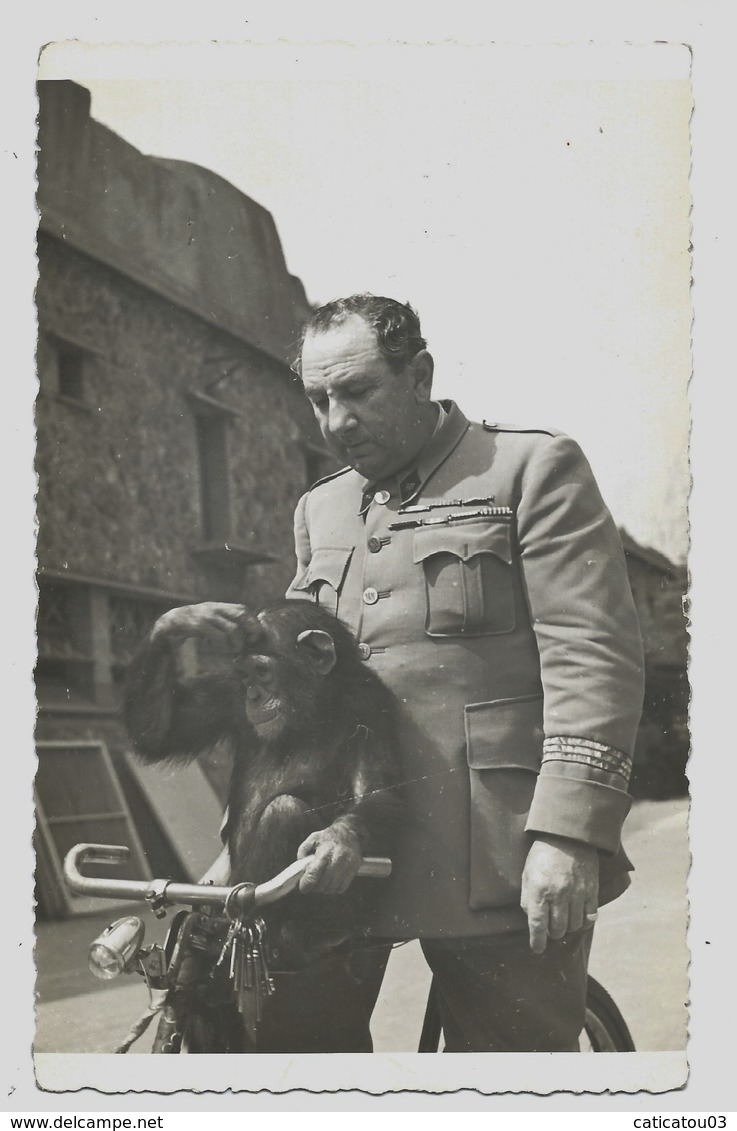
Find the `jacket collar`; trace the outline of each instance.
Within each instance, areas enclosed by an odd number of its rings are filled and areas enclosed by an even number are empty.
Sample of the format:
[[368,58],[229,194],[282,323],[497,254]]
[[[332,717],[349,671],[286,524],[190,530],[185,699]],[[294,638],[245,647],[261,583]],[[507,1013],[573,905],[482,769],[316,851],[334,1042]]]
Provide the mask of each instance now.
[[359,514],[365,515],[377,490],[383,488],[393,493],[399,493],[403,506],[411,503],[420,493],[428,480],[455,448],[469,427],[469,422],[454,401],[443,400],[438,402],[445,415],[413,464],[386,478],[372,481],[361,478],[362,498]]

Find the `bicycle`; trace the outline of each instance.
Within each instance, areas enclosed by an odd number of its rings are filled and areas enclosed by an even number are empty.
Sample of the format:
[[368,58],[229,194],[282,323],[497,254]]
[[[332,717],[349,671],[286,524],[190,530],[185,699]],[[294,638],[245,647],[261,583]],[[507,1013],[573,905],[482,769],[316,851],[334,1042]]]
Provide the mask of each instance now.
[[[116,920],[91,944],[89,963],[92,973],[104,980],[135,971],[144,977],[149,990],[149,1007],[114,1051],[125,1053],[158,1015],[159,1023],[152,1051],[156,1053],[225,1052],[252,1052],[265,1001],[277,990],[271,968],[272,952],[269,945],[267,925],[258,912],[286,897],[296,887],[311,858],[296,860],[272,879],[258,885],[247,882],[229,886],[190,884],[161,879],[133,880],[85,876],[79,871],[81,865],[119,865],[128,861],[129,849],[123,846],[83,843],[75,845],[64,858],[63,873],[67,886],[78,895],[147,902],[156,918],[165,918],[167,907],[188,906],[175,916],[164,943],[144,947],[145,925],[137,915]],[[383,878],[391,874],[391,861],[381,857],[365,857],[357,873],[361,877]]]
[[[78,870],[82,864],[123,864],[130,854],[126,847],[85,843],[74,846],[63,861],[65,882],[76,894],[147,902],[156,918],[164,918],[168,907],[188,905],[175,916],[164,943],[143,947],[145,928],[142,920],[134,916],[117,920],[90,945],[90,969],[101,979],[136,971],[144,977],[150,993],[150,1005],[115,1050],[125,1053],[156,1016],[160,1016],[152,1053],[225,1052],[248,1051],[242,1033],[254,1041],[264,1001],[276,990],[270,969],[266,924],[257,912],[293,892],[310,858],[298,859],[272,879],[260,885],[245,883],[227,886],[189,884],[160,879],[138,881],[85,876]],[[581,1052],[633,1052],[635,1047],[624,1018],[609,993],[589,975],[587,986],[586,1019]],[[436,984],[432,981],[417,1051],[421,1053],[438,1052],[442,1029]],[[382,878],[391,874],[391,861],[385,858],[364,858],[358,876]]]

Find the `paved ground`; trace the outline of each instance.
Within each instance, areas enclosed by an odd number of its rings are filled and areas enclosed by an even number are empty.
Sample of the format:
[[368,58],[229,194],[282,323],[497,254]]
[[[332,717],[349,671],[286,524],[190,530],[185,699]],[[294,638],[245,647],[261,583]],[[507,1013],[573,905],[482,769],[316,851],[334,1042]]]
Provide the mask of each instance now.
[[[637,871],[632,888],[614,904],[602,910],[592,952],[591,973],[607,987],[628,1020],[638,1051],[675,1051],[685,1049],[688,956],[685,941],[687,914],[685,895],[689,858],[686,832],[687,802],[681,801],[636,804],[625,827],[625,844]],[[147,1005],[147,994],[139,977],[129,976],[102,984],[86,970],[87,944],[117,913],[39,925],[36,953],[38,985],[36,1052],[109,1052]],[[377,1052],[413,1051],[417,1045],[430,977],[416,942],[394,950],[374,1017],[373,1032]],[[162,939],[166,929],[146,912],[147,940]],[[145,1035],[130,1051],[150,1052],[151,1036]]]

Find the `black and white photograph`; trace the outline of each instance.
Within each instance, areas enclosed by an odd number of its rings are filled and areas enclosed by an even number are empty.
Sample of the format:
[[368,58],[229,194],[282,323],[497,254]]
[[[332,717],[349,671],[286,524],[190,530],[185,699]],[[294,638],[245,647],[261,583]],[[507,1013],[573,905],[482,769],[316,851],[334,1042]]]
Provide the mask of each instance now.
[[36,600],[34,832],[35,1083],[50,1094],[322,1092],[416,1093],[663,1094],[687,1088],[689,1076],[690,541],[692,332],[692,52],[685,42],[524,43],[380,40],[359,46],[343,42],[45,42],[37,62]]

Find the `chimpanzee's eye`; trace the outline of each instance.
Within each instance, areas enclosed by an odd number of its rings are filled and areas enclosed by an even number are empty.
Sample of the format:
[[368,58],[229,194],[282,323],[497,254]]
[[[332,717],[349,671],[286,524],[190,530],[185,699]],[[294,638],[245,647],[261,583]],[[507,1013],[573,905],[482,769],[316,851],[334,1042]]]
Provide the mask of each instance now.
[[271,665],[265,660],[258,660],[255,666],[255,674],[260,683],[265,686],[270,687],[274,684],[274,678]]

